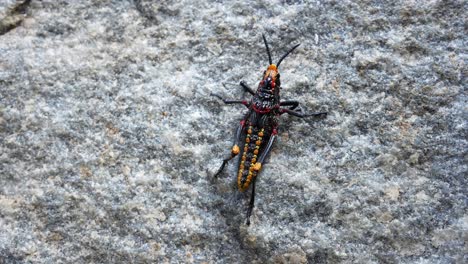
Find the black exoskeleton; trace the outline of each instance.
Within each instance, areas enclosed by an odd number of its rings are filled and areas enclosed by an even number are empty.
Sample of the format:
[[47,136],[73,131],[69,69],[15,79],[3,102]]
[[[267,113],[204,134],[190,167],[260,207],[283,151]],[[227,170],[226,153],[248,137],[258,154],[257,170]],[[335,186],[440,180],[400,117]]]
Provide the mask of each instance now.
[[243,100],[231,100],[225,99],[219,95],[212,93],[212,95],[220,99],[226,104],[243,104],[249,109],[238,127],[230,155],[224,159],[221,166],[214,176],[217,177],[223,170],[227,162],[239,154],[241,158],[238,171],[237,180],[238,187],[240,191],[245,191],[252,182],[252,192],[249,207],[247,213],[247,225],[250,225],[250,216],[254,206],[255,192],[255,184],[257,176],[261,169],[265,159],[271,151],[272,146],[276,139],[278,131],[279,116],[285,113],[302,118],[312,116],[327,116],[326,112],[311,113],[305,114],[298,108],[299,102],[295,100],[280,101],[280,94],[281,84],[278,69],[283,59],[299,46],[299,43],[285,53],[276,64],[272,63],[270,52],[265,36],[263,34],[263,39],[266,47],[269,63],[267,70],[263,73],[263,77],[259,84],[256,92],[241,80],[240,84],[246,91],[253,95],[251,101]]

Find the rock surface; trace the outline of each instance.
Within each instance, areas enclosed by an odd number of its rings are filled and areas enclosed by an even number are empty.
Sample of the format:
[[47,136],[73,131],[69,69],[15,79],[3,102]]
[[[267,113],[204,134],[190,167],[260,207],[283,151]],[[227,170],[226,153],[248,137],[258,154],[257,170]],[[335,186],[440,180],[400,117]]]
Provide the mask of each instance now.
[[[0,263],[390,263],[468,263],[467,134],[467,2],[462,0],[436,1],[187,1],[109,1],[43,1],[5,0],[0,2]],[[216,92],[230,98],[249,98],[237,84],[242,79],[255,88],[268,62],[261,38],[262,32],[268,37],[275,60],[296,42],[302,45],[281,64],[282,98],[300,100],[305,111],[329,111],[327,119],[305,119],[283,116],[279,139],[257,182],[256,206],[253,212],[251,227],[243,225],[250,192],[240,194],[235,187],[235,162],[215,182],[211,176],[229,151],[235,127],[245,110],[242,106],[226,106],[208,94]]]

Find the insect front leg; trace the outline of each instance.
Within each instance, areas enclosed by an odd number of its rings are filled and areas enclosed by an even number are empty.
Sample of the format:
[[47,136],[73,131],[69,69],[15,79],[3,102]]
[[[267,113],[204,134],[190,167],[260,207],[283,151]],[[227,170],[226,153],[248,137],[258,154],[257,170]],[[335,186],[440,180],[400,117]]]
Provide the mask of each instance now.
[[245,100],[235,100],[225,99],[221,96],[217,94],[213,93],[209,94],[212,96],[214,96],[220,99],[226,104],[242,104],[248,107],[249,107],[249,102]]
[[[255,93],[254,89],[253,89],[243,81],[242,80],[239,84],[244,90],[248,92],[252,95],[255,95]],[[225,84],[236,85],[238,84],[230,83],[223,83],[223,85],[226,89],[227,88]]]
[[255,95],[255,91],[243,81],[241,81],[240,84],[244,89],[245,90],[250,93],[250,94]]
[[239,142],[244,128],[244,122],[241,122],[236,132],[236,136],[235,137],[233,146],[229,155],[229,156],[224,159],[223,160],[222,164],[218,170],[215,174],[215,175],[213,176],[217,178],[220,175],[224,168],[227,163],[232,159],[239,154],[240,150],[239,146],[238,145]]

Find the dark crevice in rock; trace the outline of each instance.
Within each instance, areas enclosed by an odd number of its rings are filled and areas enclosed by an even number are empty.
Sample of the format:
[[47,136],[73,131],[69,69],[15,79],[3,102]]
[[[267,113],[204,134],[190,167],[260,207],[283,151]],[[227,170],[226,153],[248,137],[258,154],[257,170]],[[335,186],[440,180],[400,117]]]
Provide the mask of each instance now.
[[0,35],[3,35],[7,33],[13,29],[19,26],[24,19],[27,11],[27,9],[30,4],[31,0],[24,0],[26,1],[19,2],[15,5],[8,11],[7,12],[5,16],[0,18]]
[[155,24],[157,23],[157,19],[155,15],[151,10],[151,3],[149,3],[145,1],[139,0],[135,0],[134,3],[137,11],[144,17],[150,21],[154,22]]

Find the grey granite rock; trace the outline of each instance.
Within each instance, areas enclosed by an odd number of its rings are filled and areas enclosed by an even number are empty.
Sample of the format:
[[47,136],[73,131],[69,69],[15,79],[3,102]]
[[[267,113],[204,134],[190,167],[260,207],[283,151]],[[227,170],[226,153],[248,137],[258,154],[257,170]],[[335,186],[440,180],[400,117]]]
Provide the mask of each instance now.
[[[0,263],[464,263],[468,262],[467,163],[467,2],[462,0],[435,1],[148,1],[74,1],[2,0],[0,6]],[[244,225],[249,193],[239,193],[235,186],[235,163],[216,181],[211,177],[229,150],[235,127],[245,110],[240,106],[226,106],[208,94],[215,92],[231,98],[249,97],[237,84],[242,79],[255,88],[268,60],[260,37],[263,32],[269,38],[274,59],[295,43],[303,44],[281,64],[283,98],[300,100],[305,111],[329,111],[327,119],[301,119],[284,116],[281,120],[280,138],[258,179],[256,202],[251,226]]]

